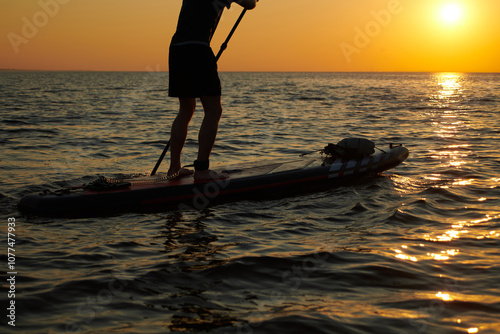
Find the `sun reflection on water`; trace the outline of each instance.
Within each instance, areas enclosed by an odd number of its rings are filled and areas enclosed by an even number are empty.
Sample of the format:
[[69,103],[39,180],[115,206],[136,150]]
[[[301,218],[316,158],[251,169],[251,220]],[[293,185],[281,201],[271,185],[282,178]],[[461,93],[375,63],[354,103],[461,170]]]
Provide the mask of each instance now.
[[468,128],[468,114],[467,110],[461,103],[461,97],[464,93],[463,83],[466,75],[458,73],[442,73],[436,75],[435,79],[437,83],[437,92],[431,96],[431,102],[429,106],[431,110],[429,115],[431,118],[435,136],[440,139],[445,146],[429,149],[430,158],[442,161],[441,165],[445,167],[450,167],[459,168],[466,164],[466,158],[471,154],[471,149],[469,143],[458,143],[454,142],[448,143],[449,141],[465,137],[462,132]]
[[444,100],[445,103],[449,101],[453,97],[457,96],[463,92],[463,82],[465,79],[465,75],[461,73],[437,73],[435,79],[440,89],[438,97],[440,100]]
[[[431,183],[433,187],[446,189],[463,187],[469,189],[475,186],[480,186],[484,181],[472,175],[458,174],[454,171],[471,167],[471,156],[473,156],[474,145],[468,140],[471,127],[474,121],[469,109],[464,103],[465,87],[467,75],[458,73],[441,73],[434,76],[435,83],[434,92],[429,95],[429,110],[426,115],[430,120],[435,141],[429,149],[427,157],[438,162],[441,172],[430,173],[423,176],[427,185]],[[477,225],[486,223],[499,218],[500,214],[496,211],[490,213],[479,219],[456,221],[452,216],[444,218],[443,223],[447,224],[448,228],[444,229],[429,230],[421,235],[426,242],[413,245],[406,244],[392,249],[396,258],[401,260],[414,262],[426,260],[435,261],[452,261],[453,258],[462,254],[460,250],[453,242],[463,238],[475,239],[498,238],[500,234],[496,231],[489,231]],[[462,207],[456,207],[455,213],[461,210],[467,210],[469,206],[474,208],[481,203],[489,200],[485,197],[477,196],[475,201],[479,204],[468,204]],[[403,178],[399,178],[400,189],[409,186],[410,181]],[[439,247],[438,245],[452,245],[455,247]],[[427,203],[427,199],[423,198],[420,202]],[[408,191],[399,190],[403,193],[408,193]],[[492,181],[499,182],[500,178]]]
[[[424,234],[423,239],[429,242],[436,243],[448,243],[461,238],[467,235],[468,238],[483,239],[500,239],[500,231],[495,230],[487,231],[480,229],[470,230],[475,226],[489,222],[500,218],[500,214],[496,215],[488,215],[481,219],[466,221],[460,221],[452,224],[450,229],[438,235]],[[424,253],[426,245],[420,242],[418,245],[401,245],[400,248],[392,249],[396,253],[394,258],[415,262],[424,260],[447,261],[460,254],[460,250],[456,248],[452,248],[443,250]]]
[[462,79],[462,75],[459,73],[439,73],[438,76],[438,80],[439,84],[443,87],[443,94],[451,95],[453,93],[461,88],[461,85],[459,81]]

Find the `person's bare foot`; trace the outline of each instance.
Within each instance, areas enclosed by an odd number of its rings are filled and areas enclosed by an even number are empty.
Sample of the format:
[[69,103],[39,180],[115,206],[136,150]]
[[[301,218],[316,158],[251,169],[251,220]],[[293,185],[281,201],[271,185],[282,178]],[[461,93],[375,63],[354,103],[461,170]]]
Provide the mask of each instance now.
[[182,168],[176,172],[171,172],[169,169],[169,172],[167,174],[167,178],[171,180],[174,179],[181,178],[193,174],[193,171],[185,168]]
[[224,180],[229,178],[229,174],[225,173],[220,173],[209,169],[210,170],[198,170],[194,172],[194,179],[197,181],[203,181],[220,180]]

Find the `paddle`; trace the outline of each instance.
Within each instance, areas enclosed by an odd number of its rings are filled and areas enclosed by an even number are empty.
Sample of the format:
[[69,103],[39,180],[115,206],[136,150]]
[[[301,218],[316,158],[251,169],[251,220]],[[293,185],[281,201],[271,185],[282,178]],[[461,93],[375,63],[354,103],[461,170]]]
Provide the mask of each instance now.
[[[235,31],[247,11],[247,9],[243,9],[243,10],[236,22],[225,41],[224,42],[221,46],[221,47],[216,57],[217,62],[224,51],[227,47],[228,43]],[[151,173],[151,176],[155,175],[163,160],[170,146],[170,140],[169,140],[166,145],[154,168]],[[221,15],[218,19],[215,25],[215,27],[210,38],[210,40],[211,40],[220,20]]]

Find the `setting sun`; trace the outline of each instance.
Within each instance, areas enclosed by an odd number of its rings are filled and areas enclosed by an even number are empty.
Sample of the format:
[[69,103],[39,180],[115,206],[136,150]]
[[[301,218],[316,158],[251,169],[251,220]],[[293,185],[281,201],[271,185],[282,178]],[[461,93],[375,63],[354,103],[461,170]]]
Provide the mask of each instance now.
[[446,23],[454,23],[459,22],[463,15],[463,10],[461,6],[457,4],[447,4],[442,8],[441,12],[441,16],[442,20]]

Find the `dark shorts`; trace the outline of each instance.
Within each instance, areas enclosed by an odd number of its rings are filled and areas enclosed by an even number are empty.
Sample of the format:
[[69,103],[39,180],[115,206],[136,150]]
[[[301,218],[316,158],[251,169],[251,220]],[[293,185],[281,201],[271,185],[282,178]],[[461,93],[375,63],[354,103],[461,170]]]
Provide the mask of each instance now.
[[221,96],[221,85],[217,70],[217,63],[212,49],[208,46],[196,44],[188,44],[186,45],[171,45],[169,53],[169,96],[174,97],[190,97],[195,98],[203,96]]

